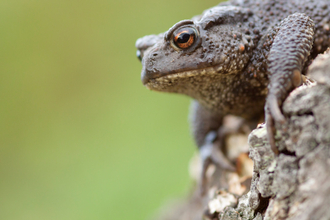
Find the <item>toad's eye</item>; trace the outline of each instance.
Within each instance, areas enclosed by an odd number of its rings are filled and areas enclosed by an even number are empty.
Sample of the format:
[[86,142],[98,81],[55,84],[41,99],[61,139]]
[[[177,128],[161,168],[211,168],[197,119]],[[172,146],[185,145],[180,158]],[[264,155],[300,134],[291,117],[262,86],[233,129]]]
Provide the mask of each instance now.
[[190,27],[185,27],[179,29],[173,33],[173,41],[174,43],[178,48],[185,49],[189,48],[192,44],[193,45],[196,40],[196,31],[194,28]]
[[140,50],[137,50],[136,55],[140,62],[142,61],[142,54]]

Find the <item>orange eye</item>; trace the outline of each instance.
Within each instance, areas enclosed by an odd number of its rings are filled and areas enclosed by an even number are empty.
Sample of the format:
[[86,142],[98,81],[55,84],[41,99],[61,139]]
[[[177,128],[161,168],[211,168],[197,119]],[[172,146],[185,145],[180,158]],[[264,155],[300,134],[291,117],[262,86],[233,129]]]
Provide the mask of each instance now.
[[183,28],[182,28],[177,31],[174,32],[174,36],[173,40],[175,45],[179,48],[184,49],[189,48],[195,42],[196,38],[196,32],[193,28],[187,27]]

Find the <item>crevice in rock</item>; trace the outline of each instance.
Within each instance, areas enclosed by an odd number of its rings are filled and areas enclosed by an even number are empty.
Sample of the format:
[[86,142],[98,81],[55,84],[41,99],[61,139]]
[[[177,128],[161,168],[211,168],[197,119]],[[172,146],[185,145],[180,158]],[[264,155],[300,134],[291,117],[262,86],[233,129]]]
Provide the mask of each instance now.
[[314,113],[311,111],[306,111],[308,112],[299,113],[299,112],[295,115],[298,116],[314,116]]
[[296,153],[295,152],[291,152],[286,149],[282,150],[279,152],[285,155],[292,156],[296,156]]
[[269,200],[272,198],[270,197],[263,198],[260,193],[259,195],[259,201],[260,201],[259,205],[256,209],[255,211],[255,215],[257,215],[257,213],[264,214],[266,210],[267,209],[269,204]]

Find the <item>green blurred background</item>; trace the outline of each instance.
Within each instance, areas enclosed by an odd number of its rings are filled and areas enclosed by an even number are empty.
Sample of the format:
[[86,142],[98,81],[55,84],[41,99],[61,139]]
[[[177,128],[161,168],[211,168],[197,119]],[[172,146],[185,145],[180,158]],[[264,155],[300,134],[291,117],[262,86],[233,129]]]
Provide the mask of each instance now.
[[218,3],[216,0],[169,0],[165,1],[143,0],[137,1],[73,0],[44,1],[40,0],[1,0],[0,5],[0,88],[1,105],[0,112],[0,220],[51,220],[128,219],[141,220],[146,219],[169,198],[185,195],[191,184],[188,174],[188,162],[195,149],[188,127],[188,114],[189,98],[177,95],[152,92],[143,87],[140,81],[141,65],[136,57],[135,40],[145,35],[163,32],[180,20],[189,18]]

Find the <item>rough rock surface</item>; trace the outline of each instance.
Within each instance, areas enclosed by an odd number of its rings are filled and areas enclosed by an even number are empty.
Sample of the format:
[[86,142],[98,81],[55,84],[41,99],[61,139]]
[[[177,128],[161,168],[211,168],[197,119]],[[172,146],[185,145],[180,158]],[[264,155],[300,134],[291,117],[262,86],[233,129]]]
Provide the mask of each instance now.
[[[161,219],[173,220],[177,219],[183,220],[202,219],[201,213],[204,213],[204,219],[221,220],[247,219],[252,220],[277,220],[281,219],[300,220],[330,220],[330,97],[330,48],[326,53],[317,57],[309,68],[308,75],[317,83],[300,87],[292,92],[283,104],[283,112],[286,118],[286,123],[282,125],[277,125],[276,143],[280,153],[276,157],[268,144],[265,125],[261,125],[250,133],[248,140],[249,144],[249,156],[253,161],[253,173],[249,192],[242,195],[238,195],[239,190],[230,190],[231,182],[228,190],[213,189],[211,198],[201,198],[196,191],[190,199],[173,209],[166,211],[167,215]],[[242,181],[236,181],[236,185],[240,188]],[[229,179],[236,179],[231,177]]]
[[[330,171],[329,167],[330,163],[330,52],[329,50],[323,55],[319,55],[309,68],[309,77],[315,80],[316,84],[299,88],[292,92],[283,104],[283,112],[287,120],[284,125],[277,125],[277,146],[280,152],[278,156],[274,155],[267,141],[265,125],[261,125],[249,134],[250,157],[254,162],[254,173],[248,198],[243,197],[238,201],[244,200],[248,200],[248,205],[244,211],[250,209],[250,214],[253,218],[249,217],[236,207],[236,211],[241,215],[236,219],[263,219],[267,220],[286,219],[313,220],[330,219]],[[233,219],[227,217],[219,219]],[[229,209],[224,212],[231,212]]]

